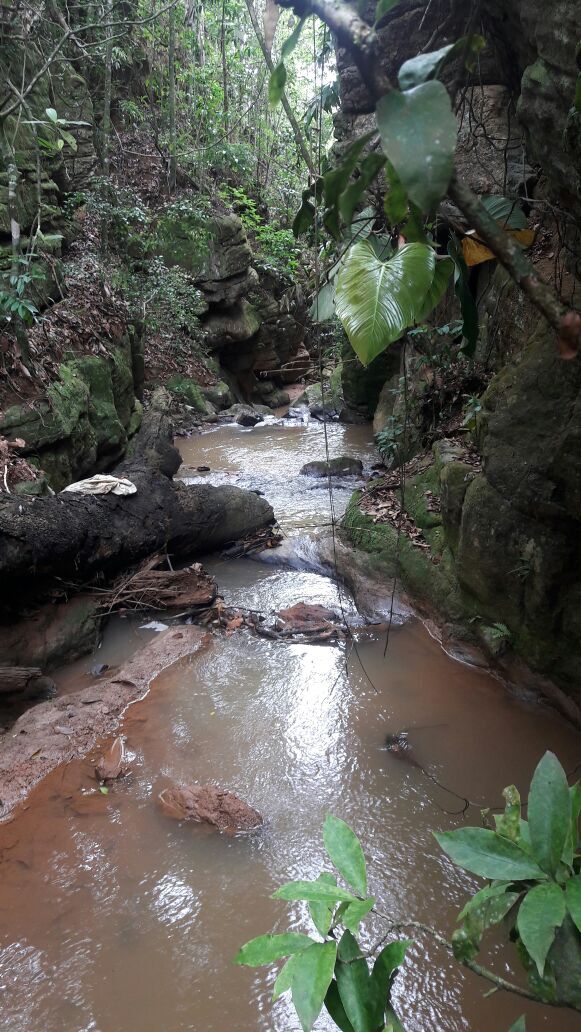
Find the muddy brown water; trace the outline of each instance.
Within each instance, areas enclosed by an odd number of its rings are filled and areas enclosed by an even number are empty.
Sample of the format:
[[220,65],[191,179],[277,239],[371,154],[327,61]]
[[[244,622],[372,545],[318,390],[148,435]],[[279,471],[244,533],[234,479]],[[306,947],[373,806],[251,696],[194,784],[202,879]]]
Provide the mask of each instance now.
[[[579,761],[579,737],[554,716],[512,696],[491,675],[451,660],[416,620],[392,630],[386,656],[384,633],[361,640],[356,654],[343,644],[320,646],[272,642],[241,633],[219,637],[202,653],[180,662],[157,679],[148,698],[128,711],[123,728],[133,771],[105,797],[96,792],[91,758],[57,771],[43,782],[12,821],[0,829],[0,1029],[12,1032],[295,1032],[300,1026],[286,997],[271,1005],[272,971],[234,967],[230,961],[241,943],[262,932],[309,926],[303,905],[272,901],[269,894],[284,880],[315,877],[324,861],[321,828],[326,812],[347,819],[361,837],[368,858],[371,888],[386,913],[417,918],[451,935],[456,914],[478,881],[453,868],[440,852],[430,830],[459,826],[460,795],[476,803],[467,816],[477,824],[479,806],[499,804],[502,786],[514,781],[523,791],[543,750],[553,748],[569,770]],[[418,939],[396,984],[396,998],[410,1032],[501,1032],[525,1012],[529,1032],[579,1029],[580,1018],[501,994],[483,1000],[487,986],[426,940]],[[213,466],[208,478],[227,476],[266,489],[291,534],[329,521],[328,495],[299,481],[299,465],[322,454],[322,429],[269,426],[247,432],[225,427],[180,444],[187,463]],[[154,798],[171,781],[213,781],[235,791],[263,813],[267,824],[258,835],[229,838],[201,826],[174,823],[157,811]],[[210,563],[228,600],[267,610],[303,600],[338,606],[337,586],[313,570],[290,570],[243,560]],[[118,620],[95,659],[120,662],[145,632]],[[329,431],[331,449],[374,458],[366,429],[334,426]],[[386,735],[408,727],[417,761],[451,792],[382,748]],[[515,977],[510,956],[493,945],[487,959],[501,975]],[[381,935],[381,923],[374,918],[366,933],[369,944]],[[66,688],[90,663],[63,678]],[[347,617],[356,619],[351,602],[342,597]],[[327,1031],[333,1027],[323,1015],[315,1028]]]

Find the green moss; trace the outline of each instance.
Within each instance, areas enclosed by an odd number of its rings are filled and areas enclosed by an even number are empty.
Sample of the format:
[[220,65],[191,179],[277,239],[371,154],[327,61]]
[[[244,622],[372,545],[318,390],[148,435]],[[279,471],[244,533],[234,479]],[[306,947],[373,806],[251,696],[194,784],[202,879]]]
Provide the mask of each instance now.
[[205,414],[207,410],[206,403],[199,384],[194,380],[183,377],[178,374],[174,374],[167,382],[167,387],[170,391],[178,396],[181,400],[195,408],[200,413]]
[[111,374],[112,368],[107,360],[96,356],[84,356],[70,363],[69,368],[85,381],[89,389],[89,401],[88,414],[90,423],[96,437],[98,457],[106,457],[107,461],[122,454],[127,442],[125,428],[119,418],[115,404]]

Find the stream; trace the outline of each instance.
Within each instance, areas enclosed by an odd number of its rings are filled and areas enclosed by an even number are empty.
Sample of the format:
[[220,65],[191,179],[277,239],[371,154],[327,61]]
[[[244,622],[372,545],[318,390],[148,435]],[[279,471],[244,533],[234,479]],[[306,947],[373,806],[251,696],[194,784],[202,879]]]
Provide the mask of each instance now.
[[[239,945],[261,932],[307,929],[305,905],[276,902],[269,896],[285,880],[316,877],[323,863],[322,822],[329,811],[347,820],[361,838],[369,865],[370,889],[387,913],[426,922],[450,938],[458,911],[480,882],[450,865],[430,832],[480,822],[479,807],[500,805],[502,787],[514,781],[523,792],[544,749],[552,748],[568,770],[579,761],[579,736],[553,714],[511,694],[489,672],[454,661],[415,618],[391,630],[387,652],[385,629],[359,638],[356,650],[345,642],[320,645],[269,641],[244,631],[215,636],[207,649],[174,665],[155,680],[148,697],[128,710],[123,725],[132,771],[104,796],[97,792],[90,757],[57,770],[38,787],[12,820],[0,828],[0,1029],[13,1032],[301,1032],[288,997],[270,1003],[274,971],[232,966]],[[315,541],[333,519],[327,485],[298,475],[302,463],[325,456],[324,428],[317,423],[270,421],[251,430],[226,425],[178,442],[184,461],[182,479],[233,483],[265,492],[293,546],[294,568],[261,561],[210,559],[206,563],[227,602],[267,612],[303,601],[342,609],[349,623],[360,622],[352,600],[318,567]],[[519,1015],[527,1014],[527,1032],[579,1030],[579,1016],[542,1007],[500,992],[484,1000],[488,985],[460,968],[444,951],[422,938],[415,942],[394,993],[407,1032],[506,1032]],[[155,806],[155,796],[171,782],[212,781],[235,792],[265,815],[265,828],[257,835],[227,837],[206,826],[169,821]],[[54,676],[62,693],[91,683],[89,669],[94,662],[120,663],[156,631],[139,629],[147,620],[112,620],[99,651]],[[370,427],[328,425],[329,454],[360,457],[367,468],[376,460]],[[384,748],[385,736],[407,728],[417,761],[438,782]],[[500,974],[517,979],[510,957],[495,942],[480,958]],[[345,480],[332,492],[335,517],[343,510],[354,484]],[[367,945],[382,937],[380,918],[365,923]],[[323,1013],[315,1029],[335,1028]],[[475,805],[462,817],[465,796]]]

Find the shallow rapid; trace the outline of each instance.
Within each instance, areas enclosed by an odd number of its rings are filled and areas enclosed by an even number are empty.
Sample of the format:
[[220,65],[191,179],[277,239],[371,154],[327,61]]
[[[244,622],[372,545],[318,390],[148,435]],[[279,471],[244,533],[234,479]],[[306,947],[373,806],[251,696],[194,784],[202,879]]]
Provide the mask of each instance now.
[[[543,750],[552,747],[568,770],[578,762],[579,737],[558,718],[508,694],[490,674],[451,660],[416,620],[391,630],[387,652],[384,631],[348,644],[313,645],[272,642],[241,632],[217,636],[203,652],[174,666],[156,680],[148,697],[128,712],[124,725],[132,772],[105,796],[97,792],[90,758],[57,771],[40,786],[14,820],[0,828],[0,1029],[12,1032],[299,1032],[299,1023],[286,997],[271,1005],[273,972],[234,967],[231,962],[240,944],[263,931],[307,928],[305,908],[273,901],[269,895],[283,880],[316,876],[323,861],[321,826],[328,811],[346,819],[361,837],[369,862],[371,889],[386,914],[423,921],[450,937],[457,912],[478,882],[451,867],[430,832],[480,820],[479,807],[500,805],[502,787],[514,781],[523,790]],[[228,480],[266,493],[286,533],[312,539],[313,529],[328,526],[333,516],[328,490],[298,475],[302,463],[326,454],[322,426],[262,425],[250,431],[228,426],[180,442],[186,479]],[[442,950],[420,937],[397,983],[396,995],[408,1032],[501,1032],[525,1012],[528,1032],[553,1029],[571,1032],[580,1026],[578,1016],[554,1012],[500,993],[483,1001],[488,985],[462,971]],[[311,562],[302,571],[253,561],[212,559],[207,563],[227,601],[267,612],[304,600],[342,609],[348,621],[357,622],[353,602]],[[258,835],[229,838],[203,826],[173,823],[157,810],[154,797],[171,781],[212,781],[236,792],[263,813],[267,825]],[[93,661],[118,662],[150,633],[125,620],[114,623],[99,653],[61,674],[62,691],[79,687]],[[369,466],[375,457],[368,428],[328,427],[329,454],[352,454]],[[407,729],[419,767],[384,750],[385,736]],[[511,974],[507,955],[493,947],[488,959],[500,974]],[[333,494],[334,515],[341,511],[352,488],[346,483]],[[373,919],[366,934],[369,944],[381,935],[381,922]],[[333,1027],[323,1015],[315,1028],[326,1031]],[[464,796],[473,804],[463,818]]]

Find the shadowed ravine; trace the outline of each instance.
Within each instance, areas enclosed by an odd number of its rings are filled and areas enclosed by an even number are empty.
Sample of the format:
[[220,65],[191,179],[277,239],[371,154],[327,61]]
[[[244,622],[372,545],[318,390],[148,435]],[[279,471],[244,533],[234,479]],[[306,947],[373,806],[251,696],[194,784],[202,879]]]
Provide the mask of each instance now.
[[[223,1032],[294,1032],[300,1025],[286,998],[270,1004],[273,975],[231,966],[239,944],[262,932],[303,927],[301,905],[275,902],[269,896],[281,881],[317,875],[323,856],[321,825],[328,811],[347,819],[361,837],[369,861],[371,889],[384,911],[425,921],[449,936],[457,913],[476,881],[453,868],[439,850],[430,830],[456,827],[461,819],[445,812],[463,809],[458,798],[427,780],[420,768],[384,750],[385,735],[407,728],[417,762],[446,786],[480,806],[500,804],[502,787],[513,781],[523,790],[545,748],[553,749],[568,770],[577,763],[578,737],[556,717],[513,697],[490,674],[450,660],[417,620],[392,629],[385,658],[385,631],[361,640],[355,653],[346,644],[306,645],[266,641],[242,632],[216,637],[209,648],[160,675],[148,697],[128,711],[124,726],[132,772],[105,795],[98,794],[89,758],[51,774],[11,822],[0,828],[1,881],[0,1028],[12,1032]],[[302,464],[325,454],[322,426],[266,426],[249,431],[229,426],[179,443],[186,466],[210,465],[209,482],[228,481],[264,491],[287,534],[299,534],[330,521],[328,492],[297,474]],[[579,1020],[563,1012],[544,1018],[542,1008],[501,994],[482,1000],[486,987],[427,942],[418,941],[396,991],[407,1027],[414,1032],[507,1029],[520,1014],[527,1013],[527,1030],[574,1032]],[[317,573],[244,560],[211,560],[208,564],[227,600],[266,612],[304,600],[337,608],[339,601],[334,581]],[[236,792],[265,815],[265,828],[257,835],[229,839],[206,827],[169,821],[157,810],[153,799],[171,780],[215,782]],[[359,455],[368,466],[374,455],[367,429],[329,427],[330,453]],[[98,658],[113,663],[141,641],[132,625],[120,620],[112,626]],[[78,688],[92,659],[61,673],[60,689]],[[502,955],[486,958],[503,975],[511,973]],[[353,604],[341,593],[348,621],[357,620]],[[368,942],[377,940],[381,924],[368,922]],[[351,488],[341,487],[335,496],[340,511]],[[470,810],[468,818],[478,824],[478,809]],[[316,1028],[331,1028],[323,1016]]]

